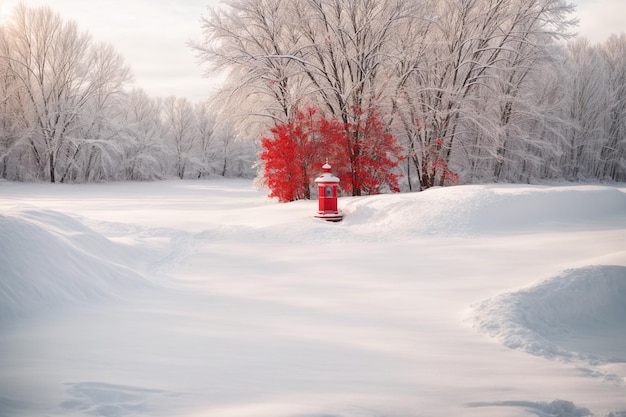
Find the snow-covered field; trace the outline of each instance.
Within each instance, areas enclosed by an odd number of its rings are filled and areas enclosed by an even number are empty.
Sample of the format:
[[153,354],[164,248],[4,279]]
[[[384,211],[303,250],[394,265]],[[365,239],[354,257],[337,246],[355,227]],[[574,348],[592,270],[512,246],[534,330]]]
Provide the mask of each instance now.
[[316,201],[277,204],[245,180],[215,180],[81,185],[0,183],[0,416],[341,417],[626,416],[626,186],[461,186],[415,193],[339,199],[346,218],[340,224],[314,219]]

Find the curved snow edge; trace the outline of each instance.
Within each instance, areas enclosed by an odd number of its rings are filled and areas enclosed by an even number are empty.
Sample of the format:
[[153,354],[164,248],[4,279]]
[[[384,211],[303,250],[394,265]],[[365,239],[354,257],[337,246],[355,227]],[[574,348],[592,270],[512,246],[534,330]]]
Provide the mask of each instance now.
[[27,208],[19,208],[0,215],[0,285],[0,320],[34,315],[72,304],[99,300],[120,298],[130,291],[149,288],[149,282],[129,265],[135,253],[128,247],[115,243],[71,217],[55,211]]
[[552,187],[530,186],[490,186],[464,185],[445,188],[427,190],[423,192],[393,195],[389,194],[341,199],[341,204],[344,214],[343,225],[372,234],[380,241],[381,237],[417,236],[466,237],[507,233],[527,233],[533,231],[558,230],[574,226],[580,229],[598,229],[614,223],[626,224],[626,194],[617,188],[607,187],[570,186]]
[[[626,266],[599,265],[567,270],[557,276],[516,291],[499,295],[472,305],[472,319],[474,328],[490,336],[510,348],[520,350],[534,355],[565,362],[585,362],[591,365],[601,365],[607,363],[610,359],[595,351],[573,351],[570,346],[575,345],[577,337],[583,338],[593,334],[598,337],[626,335],[626,324],[623,319],[626,315]],[[603,375],[607,378],[620,383],[624,382],[620,376]],[[570,348],[562,346],[562,340],[568,340]]]

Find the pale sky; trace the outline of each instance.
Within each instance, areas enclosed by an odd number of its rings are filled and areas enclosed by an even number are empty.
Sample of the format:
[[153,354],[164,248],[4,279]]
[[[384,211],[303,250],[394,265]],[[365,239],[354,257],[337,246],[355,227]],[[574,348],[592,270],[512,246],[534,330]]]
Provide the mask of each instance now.
[[[136,85],[152,96],[164,96],[172,95],[189,98],[194,101],[208,98],[217,83],[202,76],[203,69],[199,66],[192,50],[186,46],[187,41],[201,39],[200,16],[206,12],[207,6],[219,4],[218,0],[22,0],[28,6],[49,5],[65,19],[75,20],[81,29],[90,33],[94,40],[110,43],[123,55],[135,74]],[[578,7],[577,15],[580,20],[579,34],[588,38],[593,42],[602,42],[612,33],[626,32],[626,0],[572,0]],[[20,0],[0,0],[0,18],[4,18]]]

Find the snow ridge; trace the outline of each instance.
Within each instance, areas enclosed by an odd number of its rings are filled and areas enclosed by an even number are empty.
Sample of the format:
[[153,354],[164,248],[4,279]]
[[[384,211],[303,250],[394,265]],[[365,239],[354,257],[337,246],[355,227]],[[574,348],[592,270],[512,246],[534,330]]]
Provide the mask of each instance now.
[[[626,362],[626,267],[622,266],[599,265],[567,270],[558,276],[516,291],[499,295],[481,302],[473,306],[474,312],[473,320],[475,328],[498,340],[509,348],[518,349],[537,356],[568,362],[585,362],[591,365],[599,365],[611,362]],[[609,375],[609,379],[622,382],[623,378]],[[607,337],[613,342],[607,347]],[[604,343],[593,343],[600,339]]]
[[56,211],[26,208],[16,208],[0,216],[0,270],[0,320],[27,315],[31,316],[50,309],[72,303],[117,297],[126,291],[149,287],[147,281],[130,267],[133,252],[131,248],[110,241],[71,217]]
[[351,198],[342,204],[345,217],[344,224],[379,236],[406,237],[411,238],[417,235],[448,237],[467,237],[483,235],[510,233],[524,233],[549,229],[556,230],[574,226],[581,229],[602,227],[610,221],[626,222],[626,193],[612,187],[563,186],[559,187],[512,185],[483,186],[468,185],[446,188],[435,188],[422,192],[397,195],[392,198],[386,195]]

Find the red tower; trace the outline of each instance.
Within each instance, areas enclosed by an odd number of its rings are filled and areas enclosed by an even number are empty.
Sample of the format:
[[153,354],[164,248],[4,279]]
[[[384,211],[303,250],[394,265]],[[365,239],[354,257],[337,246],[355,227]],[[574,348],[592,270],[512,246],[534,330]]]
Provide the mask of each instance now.
[[343,214],[338,209],[338,204],[337,195],[339,179],[330,172],[331,166],[327,163],[323,167],[323,174],[314,180],[318,185],[318,194],[319,208],[318,213],[315,217],[324,219],[328,221],[332,221],[336,222],[342,220]]

